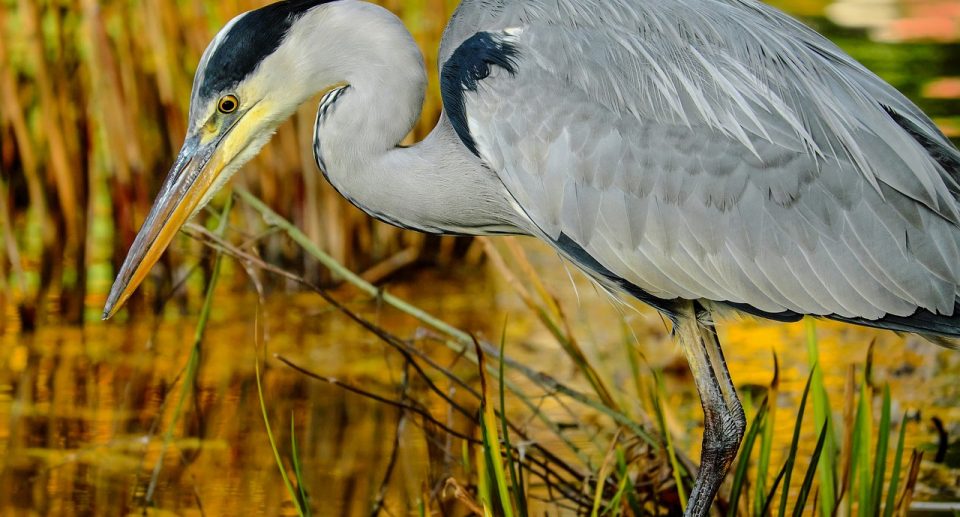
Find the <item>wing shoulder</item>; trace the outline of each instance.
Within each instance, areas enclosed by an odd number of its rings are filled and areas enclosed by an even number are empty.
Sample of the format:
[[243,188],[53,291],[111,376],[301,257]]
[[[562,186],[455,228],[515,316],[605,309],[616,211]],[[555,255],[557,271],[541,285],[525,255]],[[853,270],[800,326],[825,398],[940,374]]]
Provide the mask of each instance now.
[[441,68],[440,79],[441,94],[445,110],[451,124],[465,146],[475,155],[479,156],[475,141],[470,133],[466,109],[466,94],[478,92],[479,82],[489,77],[493,68],[498,67],[513,76],[517,70],[516,60],[518,53],[518,48],[503,35],[487,32],[478,32],[466,40],[450,55]]

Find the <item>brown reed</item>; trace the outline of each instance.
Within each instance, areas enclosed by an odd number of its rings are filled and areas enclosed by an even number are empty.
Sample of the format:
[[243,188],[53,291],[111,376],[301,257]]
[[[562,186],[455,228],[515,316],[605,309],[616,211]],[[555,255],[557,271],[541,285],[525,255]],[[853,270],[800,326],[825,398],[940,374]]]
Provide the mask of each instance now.
[[[200,55],[217,30],[236,14],[269,3],[263,0],[237,0],[225,2],[99,2],[95,0],[5,0],[0,3],[0,199],[0,277],[0,307],[18,307],[22,327],[30,329],[39,321],[58,319],[71,323],[95,320],[111,280],[130,244],[184,136],[192,77]],[[307,104],[279,131],[274,140],[238,179],[282,215],[297,223],[313,241],[349,267],[362,271],[380,265],[371,275],[380,278],[416,262],[444,260],[453,246],[438,239],[406,232],[373,221],[341,199],[317,173],[310,147],[315,106]],[[436,49],[455,0],[383,0],[383,4],[405,19],[426,56],[429,74],[436,85]],[[157,306],[195,262],[201,247],[183,238],[173,245],[131,307]],[[311,258],[281,239],[265,239],[260,253],[282,263],[299,263],[311,281],[325,283],[332,279]],[[429,92],[420,121],[408,139],[423,138],[438,118],[441,105],[435,85]],[[191,283],[189,303],[199,304],[202,278]]]

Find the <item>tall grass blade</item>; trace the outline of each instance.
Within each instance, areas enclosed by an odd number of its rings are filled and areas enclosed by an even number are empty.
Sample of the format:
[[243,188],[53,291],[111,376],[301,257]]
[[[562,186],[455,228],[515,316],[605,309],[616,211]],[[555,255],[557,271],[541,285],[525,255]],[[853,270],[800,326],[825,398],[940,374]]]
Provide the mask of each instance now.
[[846,516],[850,514],[852,507],[852,497],[853,459],[855,455],[856,425],[857,420],[856,413],[857,406],[855,393],[856,389],[856,367],[852,364],[848,369],[845,379],[843,402],[843,427],[844,431],[839,464],[841,478],[835,509],[842,506]]
[[729,502],[728,515],[732,517],[739,515],[739,501],[749,467],[755,441],[762,427],[767,415],[768,400],[765,398],[758,409],[749,428],[740,450],[739,457],[733,480]]
[[[298,496],[298,492],[294,489],[287,473],[286,468],[283,462],[274,437],[267,412],[262,385],[262,378],[259,357],[258,354],[255,358],[255,376],[258,398],[262,417],[265,427],[269,443],[282,479],[289,496],[294,503],[299,516],[304,517],[307,513],[302,505]],[[258,310],[257,320],[258,328],[260,324],[260,315]],[[259,329],[257,333],[259,336]]]
[[621,477],[626,483],[625,488],[625,492],[627,500],[627,505],[633,516],[637,516],[644,515],[644,513],[638,501],[637,501],[634,489],[634,485],[629,475],[626,457],[622,449],[618,448],[617,455],[617,459]]
[[883,493],[884,478],[886,470],[886,462],[888,455],[888,447],[891,419],[891,399],[889,385],[884,385],[882,399],[881,418],[879,426],[877,430],[877,441],[875,453],[872,484],[872,490],[873,499],[871,502],[871,511],[875,514],[879,514]]
[[300,498],[300,504],[306,511],[308,517],[311,513],[310,506],[308,502],[302,471],[298,446],[296,438],[295,425],[295,421],[293,413],[291,413],[290,425],[291,443],[291,456],[293,464],[295,477]]
[[512,272],[499,252],[489,239],[483,239],[484,248],[493,265],[515,290],[528,308],[535,312],[542,323],[584,376],[600,400],[607,406],[619,412],[619,405],[615,402],[602,378],[590,363],[582,348],[569,330],[569,326],[560,309],[551,295],[547,293],[541,281],[517,246],[512,247],[514,257],[531,278],[535,278],[534,282],[544,302],[539,304]]
[[507,454],[508,464],[511,481],[513,488],[514,503],[521,517],[527,517],[527,513],[525,488],[520,473],[513,456],[511,443],[509,436],[509,427],[506,413],[505,396],[506,389],[504,384],[505,374],[504,366],[506,327],[506,321],[501,335],[500,348],[499,373],[499,394],[501,430],[505,447]]
[[825,443],[828,430],[825,424],[821,429],[818,440],[809,464],[797,498],[794,504],[793,517],[801,517],[806,506],[806,502],[816,474],[821,454]]
[[618,431],[612,439],[600,469],[596,476],[596,483],[590,517],[599,517],[599,513],[603,502],[603,494],[606,483],[606,479],[610,476],[616,463],[617,445],[620,438],[620,431]]
[[782,489],[778,516],[782,517],[786,515],[786,511],[789,498],[790,484],[793,469],[798,451],[800,436],[807,400],[810,393],[811,385],[818,367],[815,363],[807,380],[803,391],[794,429],[789,451],[784,466],[784,470],[783,491]]
[[857,484],[859,488],[859,514],[864,515],[873,515],[871,504],[873,500],[871,487],[873,465],[871,459],[871,452],[870,447],[872,435],[872,416],[870,396],[866,380],[861,385],[858,413],[859,419],[857,442],[857,456],[856,460],[857,470]]
[[630,371],[637,399],[641,400],[645,399],[644,394],[645,391],[641,373],[639,354],[632,345],[633,339],[633,335],[628,324],[625,319],[621,316],[620,321],[622,328],[623,337],[622,341],[624,345],[626,355],[628,359],[628,363],[630,367]]
[[[813,372],[812,391],[813,413],[815,428],[822,428],[826,425],[826,437],[819,467],[821,513],[826,516],[833,515],[837,489],[836,470],[836,457],[837,451],[834,430],[830,414],[831,408],[821,369],[815,368]],[[818,339],[816,332],[815,320],[810,317],[805,318],[807,342],[808,360],[811,366],[819,363]]]
[[766,486],[772,449],[774,428],[776,420],[776,413],[779,388],[779,359],[774,351],[772,355],[774,372],[767,394],[767,410],[762,423],[760,452],[757,462],[754,496],[754,515],[760,515],[761,510],[766,504]]
[[494,485],[498,496],[502,513],[496,512],[505,517],[513,517],[512,499],[506,477],[499,441],[497,421],[490,385],[486,377],[485,357],[478,343],[476,347],[481,386],[481,428],[483,447],[485,459],[489,468],[487,473]]
[[781,467],[766,497],[764,505],[761,510],[757,515],[765,517],[770,515],[770,508],[774,499],[774,496],[785,476],[788,464],[785,462]]
[[895,507],[903,455],[907,422],[906,414],[904,414],[900,422],[900,427],[894,456],[890,480],[887,492],[883,514],[883,517],[892,517],[894,512]]
[[[616,492],[604,509],[600,515],[609,515],[616,516],[622,514],[624,506],[631,507],[630,493],[633,491],[633,485],[630,479],[625,456],[621,446],[617,446],[615,450],[615,459],[619,480]],[[634,515],[641,515],[636,513]]]
[[651,403],[654,409],[656,420],[660,429],[661,434],[666,442],[666,448],[682,509],[686,512],[686,497],[685,488],[683,484],[682,467],[679,463],[671,434],[666,424],[665,412],[662,405],[663,395],[665,391],[662,373],[658,370],[653,371],[654,377],[655,389],[651,391]]
[[[488,458],[488,450],[486,441],[484,441],[481,448],[476,450],[476,456],[475,461],[477,473],[477,495],[482,508],[484,517],[493,517],[494,499],[491,492],[490,486],[491,482],[490,475],[490,466]],[[483,427],[481,424],[481,434],[484,435]]]
[[[305,507],[307,499],[300,497],[301,492],[294,490],[276,443],[268,415],[263,390],[259,353],[263,348],[262,305],[258,302],[256,310],[255,327],[256,352],[255,357],[255,377],[257,392],[262,418],[272,452],[283,482],[289,496],[294,503],[299,516],[303,517],[309,514],[309,510]],[[296,451],[294,451],[294,462],[296,470]],[[299,473],[297,473],[299,483],[300,479]]]

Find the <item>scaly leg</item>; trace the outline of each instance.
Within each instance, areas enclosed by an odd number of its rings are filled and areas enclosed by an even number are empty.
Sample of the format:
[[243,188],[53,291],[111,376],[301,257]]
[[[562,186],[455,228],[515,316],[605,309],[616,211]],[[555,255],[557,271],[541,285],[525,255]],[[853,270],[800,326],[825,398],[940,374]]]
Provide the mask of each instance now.
[[694,378],[701,400],[704,416],[704,429],[700,468],[686,508],[686,516],[693,517],[707,516],[713,501],[739,448],[746,425],[745,416],[728,371],[710,312],[697,302],[689,302],[680,316],[677,333]]

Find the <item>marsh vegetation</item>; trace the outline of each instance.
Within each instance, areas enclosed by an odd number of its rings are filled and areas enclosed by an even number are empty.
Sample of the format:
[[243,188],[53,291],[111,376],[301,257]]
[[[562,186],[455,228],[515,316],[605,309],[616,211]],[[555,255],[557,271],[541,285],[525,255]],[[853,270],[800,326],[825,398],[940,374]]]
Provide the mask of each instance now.
[[[163,514],[464,515],[675,514],[681,509],[699,447],[701,414],[691,380],[662,320],[649,309],[613,303],[541,246],[522,239],[497,240],[437,238],[402,231],[373,221],[342,200],[316,172],[310,145],[315,105],[306,105],[237,180],[182,234],[117,322],[98,322],[106,291],[183,137],[192,71],[211,36],[228,18],[261,2],[128,2],[0,0],[0,416],[0,509],[8,514],[119,515],[142,510]],[[735,320],[721,327],[732,375],[744,392],[748,436],[718,507],[725,514],[895,515],[917,501],[957,501],[955,436],[958,429],[960,355],[913,338],[832,324],[781,325]],[[888,25],[839,28],[830,19],[854,25],[841,2],[828,7],[815,1],[788,0],[780,6],[804,16],[921,105],[952,136],[960,135],[960,48],[953,38],[922,32],[916,5],[904,2]],[[433,86],[411,141],[424,136],[438,116],[434,53],[455,2],[451,0],[395,0],[382,2],[403,17],[425,52]]]

